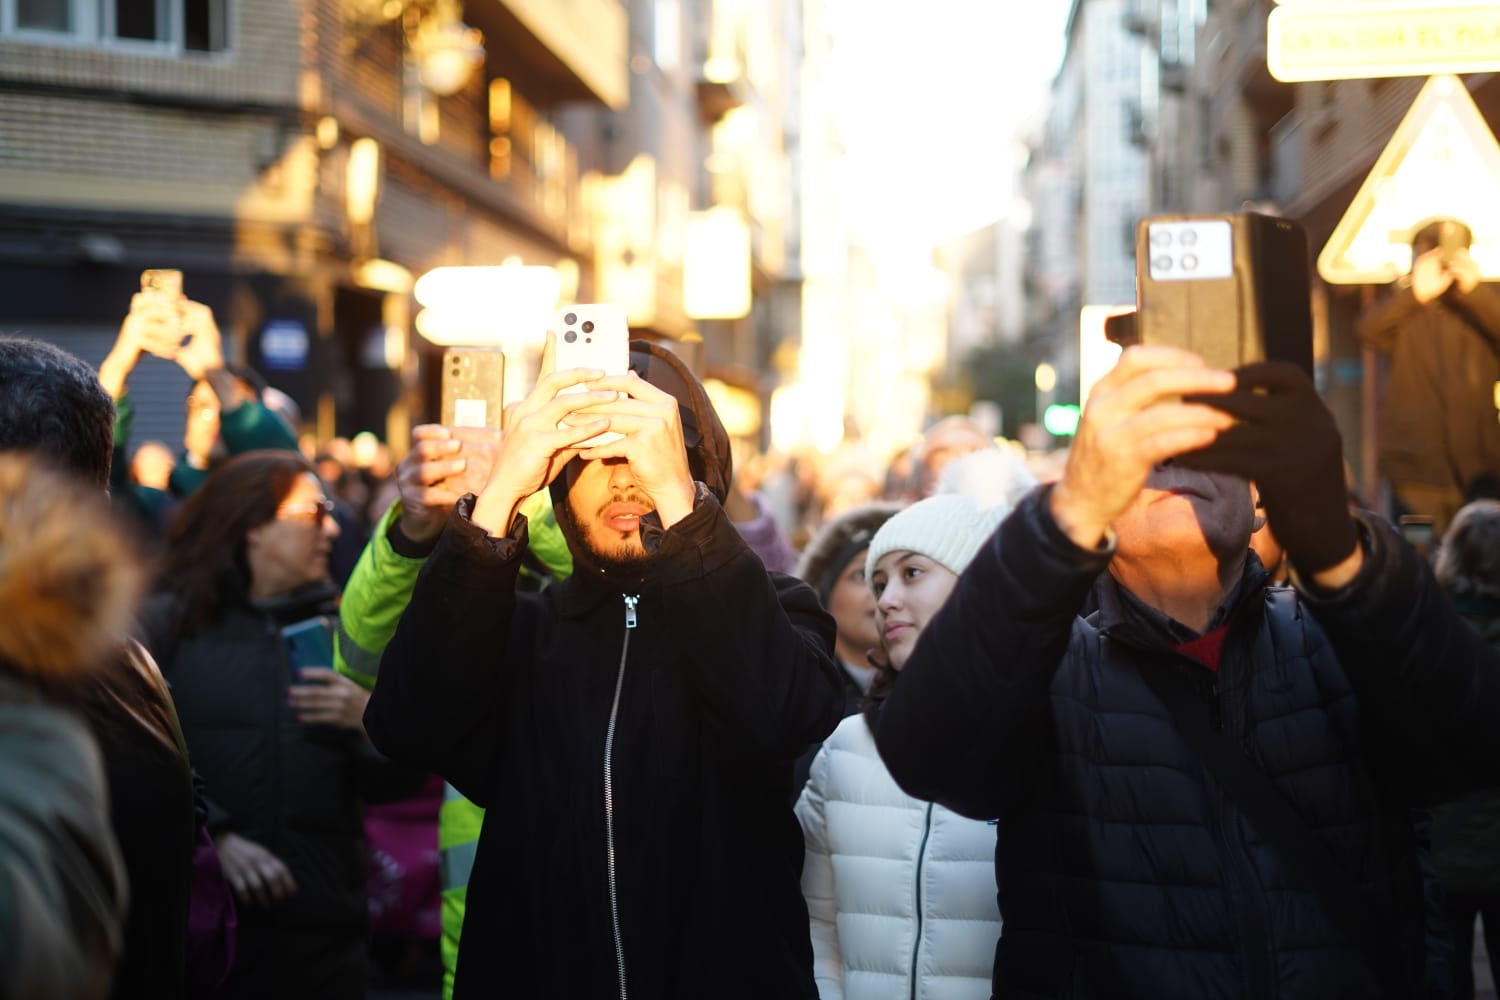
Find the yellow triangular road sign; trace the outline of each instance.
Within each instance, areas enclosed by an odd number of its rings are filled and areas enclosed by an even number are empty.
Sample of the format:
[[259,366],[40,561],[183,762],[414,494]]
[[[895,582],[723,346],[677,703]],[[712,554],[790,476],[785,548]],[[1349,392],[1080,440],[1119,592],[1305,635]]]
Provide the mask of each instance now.
[[1317,259],[1321,278],[1332,284],[1387,284],[1410,269],[1410,236],[1419,223],[1437,216],[1458,218],[1468,224],[1474,235],[1472,254],[1486,279],[1500,278],[1500,145],[1458,76],[1433,76],[1420,92]]

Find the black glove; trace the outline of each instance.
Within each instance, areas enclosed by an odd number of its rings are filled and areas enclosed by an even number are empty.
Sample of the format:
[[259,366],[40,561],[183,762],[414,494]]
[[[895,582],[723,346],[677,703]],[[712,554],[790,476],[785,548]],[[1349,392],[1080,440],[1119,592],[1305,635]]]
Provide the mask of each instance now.
[[1187,467],[1205,471],[1230,473],[1252,480],[1258,486],[1272,532],[1285,549],[1293,566],[1302,574],[1313,574],[1336,565],[1352,554],[1358,543],[1345,480],[1341,437],[1334,420],[1309,377],[1297,366],[1284,362],[1260,362],[1237,369],[1237,388],[1229,394],[1196,396],[1192,401],[1218,408],[1239,420],[1207,447],[1180,456],[1177,461]]

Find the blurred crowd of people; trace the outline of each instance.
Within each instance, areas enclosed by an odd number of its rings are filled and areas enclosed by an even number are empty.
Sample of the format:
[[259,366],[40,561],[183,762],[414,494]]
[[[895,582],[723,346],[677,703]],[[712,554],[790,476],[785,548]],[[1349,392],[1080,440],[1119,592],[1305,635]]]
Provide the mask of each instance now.
[[[0,592],[11,619],[0,633],[0,998],[362,997],[379,981],[456,995],[938,997],[1123,995],[1467,996],[1475,920],[1500,948],[1500,666],[1500,501],[1457,508],[1427,559],[1350,499],[1334,423],[1306,377],[1271,365],[1222,374],[1170,349],[1133,349],[1097,389],[1071,451],[1033,455],[965,416],[946,416],[880,468],[861,456],[753,456],[734,468],[732,445],[697,378],[666,348],[632,343],[630,373],[553,372],[549,361],[502,431],[423,425],[400,457],[370,434],[321,442],[306,434],[294,402],[232,361],[209,308],[141,293],[99,371],[41,341],[0,338]],[[145,354],[174,360],[193,380],[183,442],[131,441],[130,375]],[[607,446],[579,445],[604,426],[624,435]]]

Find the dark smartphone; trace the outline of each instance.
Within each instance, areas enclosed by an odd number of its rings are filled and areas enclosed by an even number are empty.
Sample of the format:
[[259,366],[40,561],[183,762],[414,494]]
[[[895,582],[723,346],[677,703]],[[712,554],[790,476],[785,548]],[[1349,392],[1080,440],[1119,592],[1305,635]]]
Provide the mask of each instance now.
[[306,667],[318,667],[333,668],[333,622],[329,616],[316,616],[284,627],[281,632],[287,651],[292,671],[292,683],[300,683],[300,671]]
[[1142,219],[1137,225],[1136,252],[1137,311],[1134,330],[1140,342],[1191,349],[1213,367],[1229,369],[1264,360],[1291,361],[1312,376],[1312,325],[1307,231],[1294,221],[1253,212],[1198,216],[1159,216]]
[[448,426],[485,427],[498,430],[502,427],[505,362],[505,356],[498,348],[451,348],[444,352],[441,385],[441,423]]
[[1436,539],[1434,519],[1430,516],[1422,515],[1402,515],[1399,519],[1399,529],[1403,537],[1424,560],[1430,560]]

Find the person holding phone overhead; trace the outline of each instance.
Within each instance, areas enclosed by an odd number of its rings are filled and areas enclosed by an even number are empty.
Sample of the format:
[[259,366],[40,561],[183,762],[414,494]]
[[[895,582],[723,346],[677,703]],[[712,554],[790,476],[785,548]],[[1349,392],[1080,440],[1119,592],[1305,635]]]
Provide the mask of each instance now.
[[[721,510],[731,474],[729,439],[701,384],[674,354],[654,344],[631,343],[627,374],[554,368],[555,340],[548,334],[539,381],[508,424],[486,485],[458,502],[385,653],[364,720],[376,745],[395,759],[436,771],[487,812],[469,886],[454,992],[458,1000],[497,993],[558,998],[816,997],[805,907],[797,881],[803,851],[786,790],[792,760],[831,731],[842,713],[843,689],[832,657],[833,625],[809,586],[766,570]],[[529,531],[520,505],[547,488],[574,561],[573,575],[538,594],[517,593],[516,582]],[[581,443],[609,431],[621,438],[584,450]]]
[[[901,789],[970,817],[997,820],[996,881],[1005,927],[995,951],[993,990],[1005,997],[1415,997],[1429,994],[1423,869],[1413,830],[1413,809],[1500,779],[1500,666],[1481,638],[1458,617],[1418,557],[1389,524],[1348,508],[1338,427],[1306,372],[1283,361],[1214,370],[1189,351],[1136,345],[1092,389],[1061,479],[1028,494],[982,545],[921,637],[879,713],[875,743]],[[1248,542],[1262,516],[1285,548],[1296,587],[1271,587]],[[1263,514],[1252,504],[1251,481],[1264,501]]]
[[302,666],[295,674],[282,629],[334,611],[335,589],[328,576],[327,551],[338,531],[321,484],[302,455],[285,451],[255,451],[228,460],[178,508],[170,525],[158,589],[142,614],[147,641],[170,683],[195,768],[203,780],[210,813],[208,824],[239,907],[236,962],[219,995],[238,998],[357,998],[365,993],[366,867],[358,794],[376,795],[392,770],[369,746],[359,719],[367,697],[361,687],[334,672],[330,664]]
[[1430,516],[1438,540],[1478,482],[1500,476],[1500,293],[1484,281],[1470,250],[1470,227],[1455,219],[1434,219],[1419,225],[1411,237],[1412,265],[1409,273],[1394,282],[1391,292],[1360,315],[1355,331],[1366,344],[1391,357],[1390,372],[1382,403],[1379,433],[1379,469],[1390,484],[1398,508],[1395,513]]

